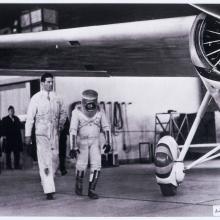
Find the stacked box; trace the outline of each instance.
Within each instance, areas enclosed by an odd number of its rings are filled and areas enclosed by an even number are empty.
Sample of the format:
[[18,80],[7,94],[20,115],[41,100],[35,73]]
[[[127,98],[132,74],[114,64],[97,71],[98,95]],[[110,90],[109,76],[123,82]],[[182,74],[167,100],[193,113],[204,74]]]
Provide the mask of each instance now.
[[36,9],[23,11],[21,16],[20,17],[20,22],[21,32],[25,33],[26,32],[36,32],[48,30],[53,30],[58,29],[58,14],[56,10],[44,8],[38,8]]

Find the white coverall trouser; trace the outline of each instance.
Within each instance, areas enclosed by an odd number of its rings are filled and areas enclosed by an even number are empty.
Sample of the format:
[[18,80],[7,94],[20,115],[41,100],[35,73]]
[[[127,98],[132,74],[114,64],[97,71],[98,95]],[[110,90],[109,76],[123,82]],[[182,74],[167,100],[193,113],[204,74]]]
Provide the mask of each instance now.
[[79,142],[79,148],[80,152],[78,155],[77,161],[76,164],[76,169],[80,171],[82,171],[86,170],[89,161],[90,163],[91,168],[90,166],[91,171],[98,170],[102,169],[101,168],[101,151],[99,141],[99,137],[97,138],[93,138],[81,139]]
[[[58,167],[59,162],[58,153],[59,155],[58,146],[58,136],[54,136],[53,139],[48,139],[48,137],[42,136],[36,136],[37,150],[38,163],[39,167],[39,171],[41,179],[41,183],[45,194],[55,192],[55,188],[54,177],[56,171]],[[49,171],[48,175],[46,175],[45,171],[46,167]]]
[[[70,141],[73,141],[72,140],[72,135],[78,136],[77,137],[77,145],[79,146],[79,150],[80,152],[77,159],[76,166],[76,170],[83,171],[87,168],[88,162],[90,162],[91,168],[91,173],[95,170],[100,170],[101,168],[101,159],[100,136],[100,129],[102,128],[103,131],[109,131],[110,133],[110,127],[108,121],[104,112],[103,111],[99,111],[93,116],[95,117],[90,118],[84,115],[84,114],[80,109],[80,107],[79,107],[74,110],[73,110],[71,119],[70,128],[70,137],[71,137]],[[69,143],[72,144],[71,142]]]

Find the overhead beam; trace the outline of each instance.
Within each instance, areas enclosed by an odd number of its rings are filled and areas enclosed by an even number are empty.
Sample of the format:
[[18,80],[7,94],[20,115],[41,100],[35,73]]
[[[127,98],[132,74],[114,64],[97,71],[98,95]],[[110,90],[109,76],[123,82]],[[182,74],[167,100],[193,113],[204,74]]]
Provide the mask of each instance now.
[[110,75],[106,72],[108,71],[97,71],[79,70],[55,70],[41,69],[37,70],[27,69],[0,69],[0,75],[17,76],[41,76],[43,72],[44,73],[47,72],[52,74],[55,76],[60,76],[77,77],[110,77]]
[[4,86],[14,84],[28,82],[33,80],[40,79],[39,77],[18,77],[20,76],[16,77],[11,77],[9,76],[6,78],[1,79],[1,75],[0,77],[0,86]]

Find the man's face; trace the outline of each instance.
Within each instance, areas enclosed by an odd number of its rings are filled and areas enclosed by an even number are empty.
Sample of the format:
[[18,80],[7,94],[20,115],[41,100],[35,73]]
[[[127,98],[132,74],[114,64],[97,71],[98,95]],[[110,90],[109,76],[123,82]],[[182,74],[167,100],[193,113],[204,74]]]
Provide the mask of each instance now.
[[43,81],[42,84],[44,90],[49,92],[53,90],[53,78],[46,78],[44,83]]
[[9,116],[14,116],[14,109],[10,109],[8,110]]

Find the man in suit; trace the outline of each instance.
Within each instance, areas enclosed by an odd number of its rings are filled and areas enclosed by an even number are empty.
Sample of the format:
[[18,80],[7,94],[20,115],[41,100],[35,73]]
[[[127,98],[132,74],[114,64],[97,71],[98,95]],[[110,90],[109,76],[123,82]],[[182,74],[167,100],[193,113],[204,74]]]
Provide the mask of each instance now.
[[66,161],[66,157],[67,141],[67,136],[69,135],[69,131],[70,123],[68,117],[67,117],[63,128],[60,132],[59,141],[59,168],[62,176],[66,175],[67,174],[66,165],[65,166]]
[[6,154],[6,168],[8,169],[12,169],[11,158],[11,154],[13,151],[14,157],[14,169],[21,169],[20,162],[20,153],[22,150],[22,146],[21,127],[21,123],[19,119],[15,114],[15,110],[13,106],[9,106],[8,109],[8,116],[4,117],[2,120],[2,125],[1,127],[3,140],[4,146],[4,150]]

